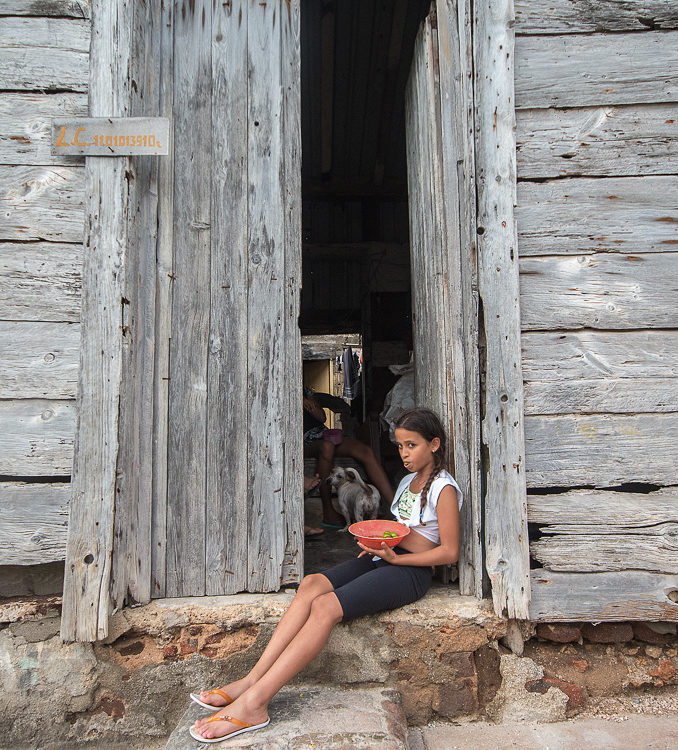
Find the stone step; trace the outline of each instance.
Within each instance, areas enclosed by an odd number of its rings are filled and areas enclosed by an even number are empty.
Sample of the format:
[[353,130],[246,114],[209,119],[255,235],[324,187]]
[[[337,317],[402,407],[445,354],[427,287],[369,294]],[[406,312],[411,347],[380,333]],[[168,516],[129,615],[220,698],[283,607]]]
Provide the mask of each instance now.
[[[385,688],[342,689],[314,686],[307,687],[300,686],[283,688],[269,705],[270,724],[263,729],[242,734],[224,743],[223,748],[250,748],[258,750],[366,750],[407,750],[407,724],[397,691]],[[189,750],[212,746],[194,741],[187,730],[196,720],[210,714],[195,703],[190,704],[167,743],[166,750]]]

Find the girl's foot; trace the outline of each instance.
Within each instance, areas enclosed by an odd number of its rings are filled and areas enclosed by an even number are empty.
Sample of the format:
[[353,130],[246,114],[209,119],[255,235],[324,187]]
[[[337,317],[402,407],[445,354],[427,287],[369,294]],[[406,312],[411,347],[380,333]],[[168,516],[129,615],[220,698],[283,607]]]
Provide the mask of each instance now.
[[[242,697],[229,706],[218,711],[216,715],[223,716],[232,716],[240,721],[252,725],[262,724],[268,720],[267,706],[256,705],[246,697]],[[194,728],[196,732],[206,739],[222,738],[242,728],[242,723],[238,724],[225,720],[208,721],[210,717],[195,721]]]
[[[245,678],[234,682],[219,688],[235,701],[250,685]],[[216,709],[230,705],[223,697],[216,693],[212,693],[209,691],[201,691],[198,695],[201,701],[212,706]]]

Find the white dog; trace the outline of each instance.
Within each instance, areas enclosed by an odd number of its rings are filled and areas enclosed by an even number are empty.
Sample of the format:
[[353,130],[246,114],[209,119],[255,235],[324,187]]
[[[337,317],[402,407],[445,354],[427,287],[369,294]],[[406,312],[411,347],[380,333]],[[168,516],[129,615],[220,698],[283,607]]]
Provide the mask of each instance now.
[[339,510],[346,521],[346,525],[342,531],[346,531],[354,517],[356,522],[377,517],[380,501],[380,494],[375,486],[365,483],[357,471],[352,468],[335,467],[331,472],[327,480],[331,486],[336,491]]

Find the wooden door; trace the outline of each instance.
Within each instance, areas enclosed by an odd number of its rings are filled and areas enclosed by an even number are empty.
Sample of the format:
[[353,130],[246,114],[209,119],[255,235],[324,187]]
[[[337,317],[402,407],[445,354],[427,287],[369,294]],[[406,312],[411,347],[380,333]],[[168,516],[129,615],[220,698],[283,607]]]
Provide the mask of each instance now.
[[298,326],[301,252],[299,1],[291,0],[129,4],[124,0],[94,0],[90,113],[99,116],[155,115],[170,117],[173,143],[168,157],[131,157],[118,161],[88,158],[90,181],[83,294],[84,328],[80,388],[81,418],[77,433],[62,631],[66,639],[90,640],[106,635],[109,608],[162,596],[194,596],[275,590],[303,575],[301,411],[301,346]]
[[459,572],[461,593],[482,596],[482,567],[480,481],[480,433],[478,355],[478,300],[475,288],[475,199],[472,128],[469,122],[472,93],[469,80],[470,20],[463,3],[440,1],[423,22],[415,43],[414,55],[406,93],[406,125],[412,283],[416,402],[439,413],[450,439],[450,465],[464,494]]

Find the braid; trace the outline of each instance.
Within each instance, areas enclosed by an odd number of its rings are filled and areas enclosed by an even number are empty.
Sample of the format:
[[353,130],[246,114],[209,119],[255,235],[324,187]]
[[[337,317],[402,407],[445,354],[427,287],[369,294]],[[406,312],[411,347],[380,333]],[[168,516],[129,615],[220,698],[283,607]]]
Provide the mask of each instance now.
[[423,513],[426,505],[428,492],[434,480],[444,468],[444,462],[440,450],[434,453],[434,469],[430,474],[421,492],[420,513],[420,522],[422,526],[427,525],[423,519]]

